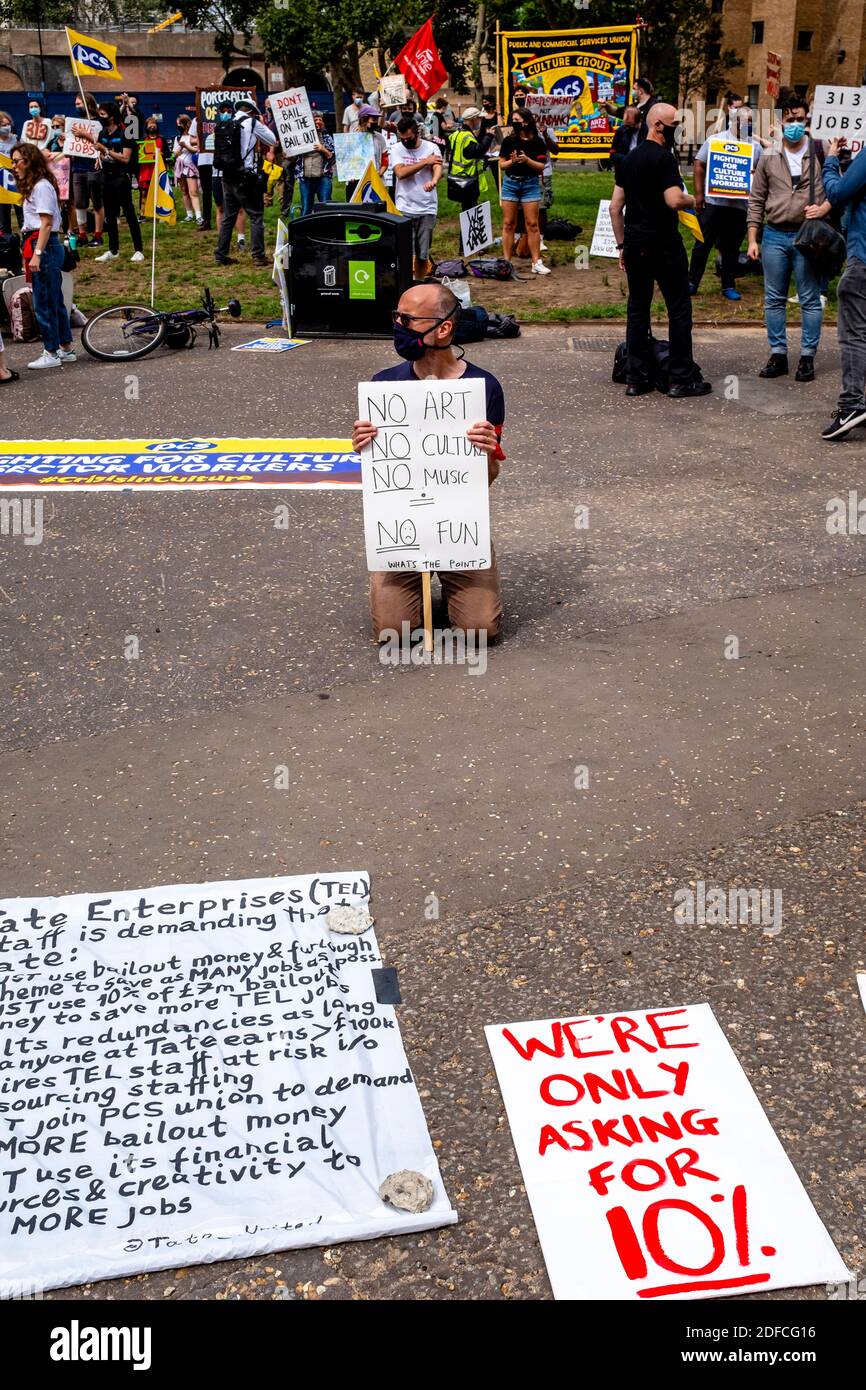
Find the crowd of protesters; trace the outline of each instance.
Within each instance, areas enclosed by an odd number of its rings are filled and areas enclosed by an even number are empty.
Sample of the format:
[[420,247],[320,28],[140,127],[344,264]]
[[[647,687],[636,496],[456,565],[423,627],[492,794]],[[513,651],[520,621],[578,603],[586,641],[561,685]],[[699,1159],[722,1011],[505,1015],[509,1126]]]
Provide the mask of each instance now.
[[[837,293],[844,382],[837,417],[823,433],[834,440],[866,420],[863,384],[866,362],[866,158],[852,161],[843,139],[823,144],[809,136],[809,103],[795,91],[781,94],[781,120],[766,139],[758,134],[751,108],[735,92],[728,92],[716,123],[694,157],[694,196],[685,190],[677,147],[678,113],[640,76],[616,119],[609,160],[616,181],[610,214],[628,288],[626,394],[639,396],[653,387],[650,311],[656,285],[666,302],[670,323],[669,394],[704,395],[710,390],[691,357],[691,299],[698,291],[711,254],[718,251],[721,295],[733,302],[742,298],[736,284],[747,260],[760,261],[770,358],[759,374],[766,380],[789,374],[787,303],[799,302],[801,322],[797,383],[813,381],[830,276],[802,247],[801,228],[812,219],[826,219],[848,236],[848,263]],[[8,114],[0,111],[0,149],[30,190],[21,206],[0,203],[0,233],[10,233],[14,218],[24,237],[24,259],[45,350],[33,367],[75,360],[58,286],[64,261],[60,236],[67,233],[67,250],[95,249],[106,264],[121,258],[121,220],[125,225],[132,262],[144,260],[139,219],[151,183],[157,149],[182,198],[186,221],[209,233],[216,205],[215,263],[232,266],[232,238],[243,253],[249,234],[253,265],[267,267],[263,208],[276,202],[284,218],[307,215],[333,198],[338,156],[324,113],[313,108],[317,144],[300,156],[283,159],[269,108],[260,109],[252,97],[220,103],[216,120],[241,122],[242,168],[225,172],[200,140],[195,119],[183,113],[169,136],[155,115],[142,118],[135,98],[123,92],[115,103],[81,92],[75,98],[76,114],[97,126],[91,157],[63,155],[65,119],[33,99],[19,136]],[[518,83],[509,119],[504,122],[492,97],[455,113],[449,99],[440,95],[424,113],[411,98],[397,108],[381,109],[378,94],[355,88],[342,113],[342,132],[370,135],[373,164],[401,214],[413,220],[413,278],[423,280],[433,272],[431,246],[440,206],[440,181],[447,172],[447,198],[462,211],[498,193],[502,209],[502,253],[508,259],[528,252],[531,274],[550,274],[542,259],[545,218],[552,199],[556,140],[550,130],[540,129],[528,104],[529,88]],[[752,146],[751,192],[747,201],[716,197],[708,187],[709,137],[725,135]],[[702,233],[687,261],[677,218],[683,211],[695,213]],[[0,382],[16,379],[3,360]],[[347,201],[356,193],[357,179],[345,185]]]

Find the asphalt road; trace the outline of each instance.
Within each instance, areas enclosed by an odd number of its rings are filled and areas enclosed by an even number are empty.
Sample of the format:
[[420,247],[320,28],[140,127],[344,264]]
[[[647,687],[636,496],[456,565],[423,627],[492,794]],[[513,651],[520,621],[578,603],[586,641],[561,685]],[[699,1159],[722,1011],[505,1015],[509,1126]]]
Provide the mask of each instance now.
[[[705,401],[627,400],[609,378],[616,326],[528,329],[518,341],[482,344],[470,356],[499,374],[507,391],[506,462],[492,495],[492,524],[505,588],[504,640],[488,652],[488,670],[383,668],[368,634],[360,494],[292,494],[289,531],[274,528],[274,493],[62,495],[46,501],[43,544],[3,536],[1,595],[5,894],[52,894],[353,867],[368,868],[384,961],[398,968],[404,1003],[398,1017],[459,1225],[439,1232],[94,1284],[81,1297],[547,1299],[551,1293],[482,1031],[489,1022],[709,1001],[849,1268],[865,1273],[863,1124],[866,1021],[854,977],[866,964],[862,903],[866,788],[865,538],[827,534],[826,503],[864,485],[865,432],[833,447],[819,440],[839,389],[835,331],[826,334],[814,385],[756,380],[767,347],[759,330],[700,331],[695,352],[717,391]],[[334,341],[275,356],[164,354],[138,365],[139,400],[125,400],[123,371],[88,361],[25,381],[7,395],[17,437],[340,436],[351,428],[356,382],[393,360],[388,344]],[[772,939],[753,927],[682,927],[672,921],[673,892],[700,878],[727,886],[768,886],[783,891],[784,929]],[[289,767],[289,788],[274,789],[275,766]],[[424,918],[429,893],[440,899],[439,921]],[[123,658],[128,635],[139,637],[140,659]],[[765,1297],[826,1298],[823,1288]],[[579,506],[589,506],[589,529],[574,526]],[[587,768],[589,787],[576,789],[575,768]]]

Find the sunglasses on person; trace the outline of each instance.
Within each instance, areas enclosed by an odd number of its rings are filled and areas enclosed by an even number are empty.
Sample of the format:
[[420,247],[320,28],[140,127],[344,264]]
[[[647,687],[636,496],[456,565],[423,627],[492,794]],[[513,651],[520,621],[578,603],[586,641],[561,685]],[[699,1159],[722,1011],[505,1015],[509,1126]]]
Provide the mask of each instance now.
[[392,321],[395,325],[399,322],[405,328],[409,329],[414,322],[425,322],[439,324],[445,321],[445,319],[432,316],[414,316],[410,314],[396,310],[392,310]]

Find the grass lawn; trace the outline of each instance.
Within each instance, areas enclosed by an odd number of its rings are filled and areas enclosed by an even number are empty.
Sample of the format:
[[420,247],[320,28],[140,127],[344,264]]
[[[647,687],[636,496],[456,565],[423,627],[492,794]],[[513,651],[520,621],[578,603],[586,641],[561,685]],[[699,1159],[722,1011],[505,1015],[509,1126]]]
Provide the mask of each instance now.
[[[522,322],[569,322],[626,317],[625,281],[613,259],[592,258],[587,269],[575,269],[575,245],[590,245],[599,199],[611,197],[613,173],[600,171],[593,165],[557,171],[554,176],[554,203],[551,216],[567,219],[583,227],[575,242],[550,242],[544,259],[554,272],[550,277],[531,277],[527,261],[518,283],[471,282],[472,299],[492,310],[515,313]],[[198,303],[201,288],[208,283],[219,303],[235,295],[241,302],[244,320],[260,323],[279,316],[279,299],[268,270],[252,267],[249,252],[239,253],[237,266],[217,267],[212,259],[217,233],[199,233],[193,224],[184,224],[181,198],[177,196],[179,222],[173,227],[160,227],[157,245],[156,301],[159,308],[189,308]],[[131,244],[125,224],[121,222],[121,260],[95,265],[96,251],[83,251],[76,287],[76,302],[87,312],[125,302],[150,303],[151,223],[142,222],[146,263],[130,265]],[[735,305],[721,298],[712,254],[694,308],[696,322],[723,323],[761,320],[762,282],[760,274],[747,276],[738,283],[744,299]],[[459,210],[446,198],[446,179],[439,184],[440,215],[433,241],[434,260],[459,255]],[[277,207],[265,211],[267,249],[272,251],[276,233]],[[501,209],[492,198],[494,236],[501,236]],[[335,182],[333,198],[338,202],[345,198],[344,186]],[[835,315],[835,281],[831,288],[828,318]],[[686,251],[690,251],[694,238],[683,228]],[[797,306],[790,306],[789,318],[798,320]],[[654,306],[659,317],[665,314],[661,300]],[[499,246],[485,254],[498,254]]]

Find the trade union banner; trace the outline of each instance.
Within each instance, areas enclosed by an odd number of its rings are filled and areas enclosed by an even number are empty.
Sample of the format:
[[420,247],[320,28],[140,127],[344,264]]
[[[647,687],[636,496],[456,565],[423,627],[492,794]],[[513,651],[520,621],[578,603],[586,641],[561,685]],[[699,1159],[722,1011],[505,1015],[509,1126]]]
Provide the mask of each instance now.
[[503,115],[510,121],[515,89],[519,83],[540,96],[565,94],[571,97],[571,108],[553,130],[559,145],[559,158],[579,160],[605,158],[629,98],[635,74],[637,26],[628,25],[603,28],[520,32],[504,32],[500,35],[503,82]]

